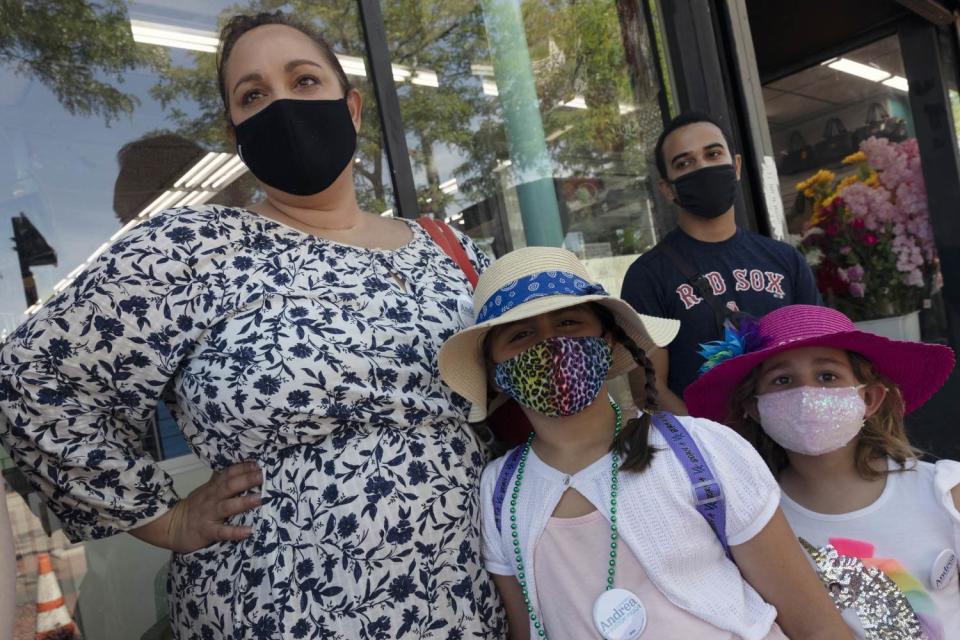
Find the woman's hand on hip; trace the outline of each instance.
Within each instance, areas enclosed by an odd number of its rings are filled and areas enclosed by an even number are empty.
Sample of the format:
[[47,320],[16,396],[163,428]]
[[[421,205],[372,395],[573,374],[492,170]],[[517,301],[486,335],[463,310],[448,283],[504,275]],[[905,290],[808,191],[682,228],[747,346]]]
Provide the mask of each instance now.
[[229,518],[257,507],[260,503],[260,493],[240,495],[262,484],[262,473],[256,463],[247,462],[233,465],[221,471],[216,471],[207,482],[196,489],[159,518],[129,532],[133,535],[151,544],[180,553],[189,553],[219,541],[240,541],[252,533],[251,527],[239,527],[225,524]]

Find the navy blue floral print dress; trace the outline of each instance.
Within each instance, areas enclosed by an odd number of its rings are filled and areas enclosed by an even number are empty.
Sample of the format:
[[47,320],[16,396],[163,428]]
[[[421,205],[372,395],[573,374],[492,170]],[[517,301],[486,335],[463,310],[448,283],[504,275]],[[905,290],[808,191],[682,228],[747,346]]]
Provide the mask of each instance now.
[[[159,397],[167,399],[192,449],[216,470],[244,460],[257,460],[264,472],[262,506],[230,522],[253,527],[254,534],[243,542],[221,542],[189,554],[174,554],[169,585],[172,623],[176,639],[294,639],[499,638],[505,634],[501,605],[480,562],[478,484],[484,461],[479,443],[465,421],[467,405],[440,382],[435,359],[443,340],[472,321],[470,287],[461,271],[415,223],[412,240],[397,250],[369,250],[318,239],[245,210],[209,206],[165,212],[142,223],[111,246],[92,266],[16,331],[0,352],[0,438],[46,495],[71,539],[105,537],[160,517],[177,499],[170,481],[140,445]],[[468,239],[460,238],[479,271],[488,262]]]

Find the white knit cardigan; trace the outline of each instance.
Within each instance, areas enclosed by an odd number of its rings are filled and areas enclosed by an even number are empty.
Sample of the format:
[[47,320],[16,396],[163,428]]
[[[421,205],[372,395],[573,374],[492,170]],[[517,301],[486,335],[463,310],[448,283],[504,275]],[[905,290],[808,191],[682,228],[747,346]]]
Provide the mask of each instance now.
[[[695,508],[690,479],[659,432],[651,426],[649,442],[658,450],[651,465],[642,472],[621,472],[618,500],[618,523],[621,542],[630,548],[653,584],[674,604],[712,625],[748,640],[765,638],[777,614],[742,577],[736,565],[727,558],[712,529]],[[778,485],[753,447],[728,427],[703,419],[680,417],[706,458],[725,495],[728,544],[734,546],[748,541],[763,529],[777,510],[780,496]],[[571,477],[545,464],[531,450],[517,506],[519,538],[526,571],[529,595],[539,619],[534,549],[564,490],[574,488],[610,520],[610,458],[608,454]],[[492,494],[505,456],[487,465],[481,483],[485,567],[495,575],[516,575],[508,505],[514,482],[511,478],[502,513],[502,532],[497,532],[493,512]],[[584,597],[595,598],[603,588],[599,584],[595,590],[584,589]],[[531,637],[538,637],[531,624]]]

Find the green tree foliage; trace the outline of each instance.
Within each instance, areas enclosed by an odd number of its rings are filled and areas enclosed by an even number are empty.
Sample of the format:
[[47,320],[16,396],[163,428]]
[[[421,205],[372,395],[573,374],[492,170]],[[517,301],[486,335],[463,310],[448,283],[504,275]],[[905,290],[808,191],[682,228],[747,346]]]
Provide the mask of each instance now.
[[[549,154],[557,176],[641,176],[647,174],[648,145],[660,127],[654,72],[638,62],[653,59],[648,50],[628,61],[623,52],[649,46],[640,26],[623,22],[628,0],[526,0],[521,7]],[[461,192],[474,203],[500,194],[511,179],[500,164],[509,157],[499,98],[484,93],[477,65],[492,65],[481,4],[478,0],[385,0],[381,1],[392,64],[404,72],[397,84],[409,150],[418,184],[420,210],[442,213],[451,198],[440,190],[441,175],[456,175]],[[172,130],[214,151],[232,148],[216,82],[215,55],[189,51],[187,65],[173,65],[164,47],[134,43],[124,0],[0,0],[0,61],[48,86],[71,114],[101,116],[107,123],[133,112],[140,101],[123,90],[124,74],[148,67],[159,77],[151,93],[166,109]],[[235,13],[283,10],[316,24],[338,54],[364,58],[364,41],[355,0],[247,0],[222,11],[221,23]],[[358,161],[354,166],[361,206],[375,212],[390,207],[390,182],[375,95],[368,78],[350,77],[364,98],[363,121],[358,142]],[[437,87],[418,84],[418,70],[436,74]],[[458,158],[456,166],[440,166],[441,158]],[[576,98],[586,109],[563,106]],[[581,224],[595,218],[583,209]]]
[[139,67],[162,67],[166,58],[162,50],[134,46],[125,4],[122,0],[102,0],[97,3],[80,0],[0,0],[0,61],[20,74],[35,79],[50,89],[68,112],[77,115],[93,115],[102,117],[108,125],[121,116],[130,115],[140,103],[136,96],[126,93],[120,88],[125,74]]

